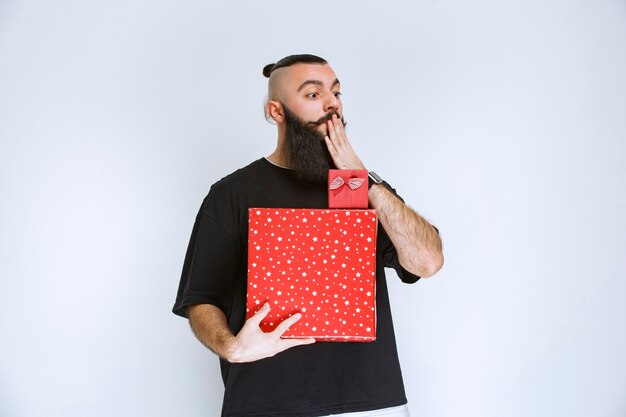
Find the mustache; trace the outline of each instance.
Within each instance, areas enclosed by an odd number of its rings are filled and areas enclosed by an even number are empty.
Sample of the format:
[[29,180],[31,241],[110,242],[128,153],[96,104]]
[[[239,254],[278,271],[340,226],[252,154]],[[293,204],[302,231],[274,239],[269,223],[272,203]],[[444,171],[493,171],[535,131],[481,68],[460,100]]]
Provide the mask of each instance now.
[[319,126],[323,124],[324,124],[328,123],[326,122],[332,119],[333,115],[336,115],[338,119],[342,122],[343,126],[345,127],[347,123],[345,121],[342,115],[341,115],[337,112],[329,112],[329,113],[317,120],[318,121],[308,122],[307,124],[315,126]]

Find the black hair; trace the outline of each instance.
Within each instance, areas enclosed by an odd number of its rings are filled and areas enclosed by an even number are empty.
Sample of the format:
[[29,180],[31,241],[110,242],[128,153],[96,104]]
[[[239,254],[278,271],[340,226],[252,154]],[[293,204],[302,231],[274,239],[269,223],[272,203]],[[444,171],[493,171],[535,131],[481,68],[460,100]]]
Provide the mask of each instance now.
[[268,78],[269,78],[272,72],[277,69],[291,66],[293,65],[302,63],[307,64],[327,64],[327,61],[321,57],[309,54],[299,54],[287,56],[278,61],[278,62],[266,65],[263,69],[263,75]]

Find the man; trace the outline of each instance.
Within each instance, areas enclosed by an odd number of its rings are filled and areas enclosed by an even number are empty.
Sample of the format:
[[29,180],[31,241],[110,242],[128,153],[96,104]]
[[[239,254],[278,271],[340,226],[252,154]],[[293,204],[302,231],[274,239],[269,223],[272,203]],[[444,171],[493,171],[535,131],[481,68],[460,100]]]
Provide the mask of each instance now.
[[371,343],[329,342],[314,343],[314,339],[280,339],[281,334],[301,318],[298,313],[285,320],[271,333],[263,333],[258,326],[271,308],[268,304],[246,322],[247,235],[248,207],[306,208],[327,208],[327,177],[329,168],[350,169],[366,169],[352,148],[345,133],[339,80],[325,60],[314,55],[291,55],[265,67],[263,73],[269,80],[265,116],[276,125],[279,133],[275,152],[229,175],[213,185],[197,216],[185,260],[174,313],[188,318],[197,339],[219,356],[225,388],[222,416],[258,416],[307,417],[354,413],[361,415],[409,416],[397,354],[384,271],[384,267],[393,267],[404,282],[411,283],[434,274],[442,267],[443,258],[438,231],[420,216],[404,204],[387,183],[373,175],[368,193],[370,207],[377,210],[379,221],[376,270],[377,340]]

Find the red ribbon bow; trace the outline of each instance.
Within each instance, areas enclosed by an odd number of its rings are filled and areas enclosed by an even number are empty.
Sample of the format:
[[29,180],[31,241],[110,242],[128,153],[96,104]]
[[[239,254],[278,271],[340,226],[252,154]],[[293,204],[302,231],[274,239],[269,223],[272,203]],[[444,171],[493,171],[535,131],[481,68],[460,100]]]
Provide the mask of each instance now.
[[344,185],[348,185],[351,190],[355,190],[361,187],[365,180],[364,178],[354,177],[349,178],[346,183],[339,175],[332,180],[328,190],[337,190],[337,193]]

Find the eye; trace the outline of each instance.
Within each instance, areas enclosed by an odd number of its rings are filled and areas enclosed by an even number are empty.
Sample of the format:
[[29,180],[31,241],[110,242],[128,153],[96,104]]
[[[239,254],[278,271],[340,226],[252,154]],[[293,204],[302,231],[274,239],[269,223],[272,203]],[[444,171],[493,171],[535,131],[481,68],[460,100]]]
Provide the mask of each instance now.
[[333,93],[335,97],[339,99],[342,94],[341,92],[337,92]]
[[309,98],[313,99],[317,98],[319,94],[317,92],[313,92],[306,95]]

